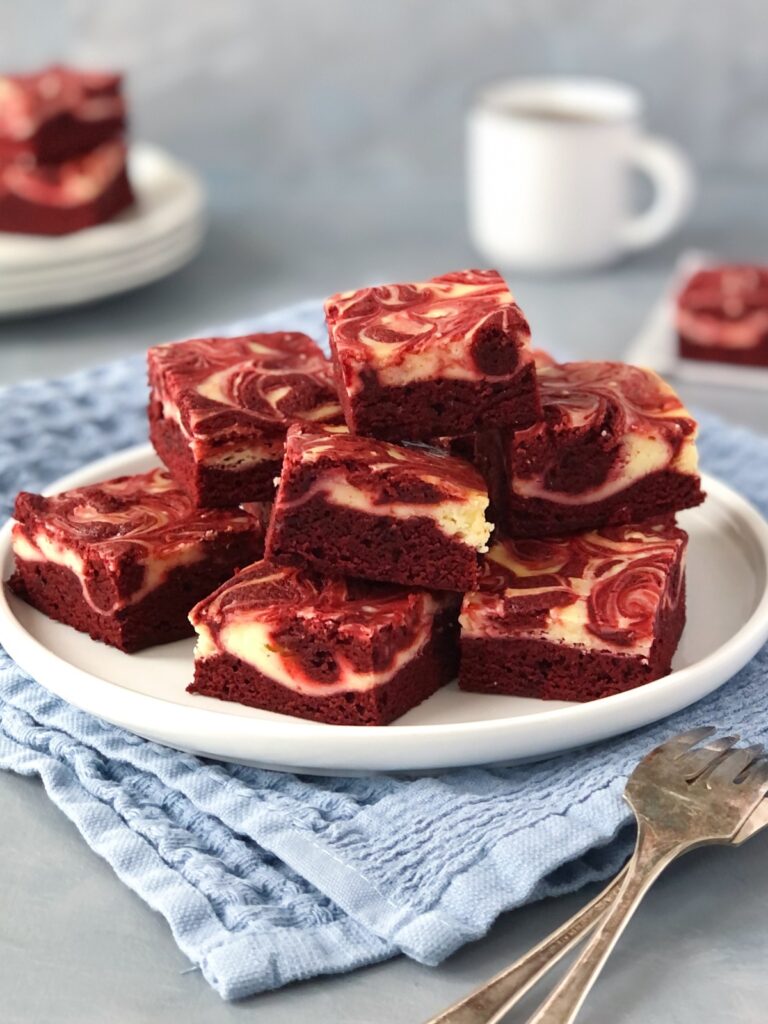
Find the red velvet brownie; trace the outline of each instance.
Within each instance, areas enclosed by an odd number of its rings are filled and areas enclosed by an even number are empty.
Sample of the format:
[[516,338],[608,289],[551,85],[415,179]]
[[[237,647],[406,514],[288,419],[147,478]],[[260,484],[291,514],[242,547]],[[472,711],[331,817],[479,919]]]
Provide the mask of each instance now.
[[668,673],[685,621],[684,560],[687,534],[668,521],[634,526],[614,527],[555,540],[497,540],[487,556],[479,589],[466,595],[462,606],[460,687],[469,691],[568,701],[589,701],[643,685]]
[[486,551],[492,527],[484,518],[489,499],[484,481],[474,466],[439,449],[420,445],[397,446],[382,441],[295,425],[288,430],[284,463],[266,540],[266,557],[288,556],[301,559],[322,572],[442,590],[463,591],[472,588],[478,580],[478,553]]
[[326,303],[326,315],[340,396],[349,431],[389,440],[426,440],[442,436],[458,436],[494,426],[526,426],[538,419],[540,412],[528,323],[501,276],[495,271],[465,270],[417,283],[371,287],[332,296]]
[[455,677],[457,665],[456,597],[365,582],[320,576],[311,570],[261,561],[243,570],[195,607],[190,617],[198,634],[192,692],[330,724],[386,726]]
[[270,500],[274,493],[274,478],[280,474],[286,428],[294,421],[337,424],[343,422],[329,362],[314,342],[302,333],[281,332],[233,337],[195,339],[151,348],[148,355],[150,389],[150,435],[156,451],[180,484],[200,507],[230,506],[244,502]]
[[497,438],[485,438],[486,461],[492,468],[493,511],[506,534],[513,537],[543,537],[614,524],[638,522],[699,504],[704,498],[697,469],[696,424],[673,390],[653,371],[613,362],[573,362],[538,369],[543,411],[543,421],[522,431],[501,433]]
[[196,510],[185,493],[176,486],[165,470],[155,469],[142,475],[123,477],[49,497],[23,492],[16,499],[12,539],[16,570],[9,582],[12,589],[38,610],[97,639],[129,652],[182,638],[193,632],[187,617],[192,606],[240,567],[261,556],[263,549],[263,528],[255,517],[239,510]]
[[725,265],[699,271],[688,280],[677,299],[676,318],[680,355],[685,358],[745,365],[768,366],[768,266],[746,265]]
[[19,161],[0,166],[0,231],[44,235],[64,235],[108,221],[133,203],[134,199],[127,173],[125,145],[120,140],[104,144],[85,154],[58,164],[41,165]]
[[37,163],[46,164],[68,160],[113,139],[124,132],[126,125],[126,110],[121,91],[122,83],[121,76],[113,73],[85,72],[60,66],[52,66],[38,73],[0,76],[0,163],[24,157]]

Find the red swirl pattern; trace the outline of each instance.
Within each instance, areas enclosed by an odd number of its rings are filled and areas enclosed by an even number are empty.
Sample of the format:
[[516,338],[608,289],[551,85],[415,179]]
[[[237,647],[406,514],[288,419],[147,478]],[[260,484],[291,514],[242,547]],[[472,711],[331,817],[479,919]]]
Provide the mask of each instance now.
[[27,140],[40,125],[64,113],[87,122],[121,120],[125,118],[125,104],[120,94],[121,76],[109,73],[81,72],[61,66],[54,66],[33,74],[0,76],[0,139]]
[[91,202],[103,194],[125,168],[127,153],[126,145],[120,141],[112,141],[99,146],[83,156],[57,164],[47,165],[26,164],[22,162],[0,165],[0,196],[5,192],[10,192],[31,203],[47,206],[76,206]]
[[[494,270],[464,270],[439,276],[424,282],[383,285],[337,294],[328,299],[325,307],[332,343],[345,373],[354,365],[395,365],[410,356],[434,348],[436,342],[449,343],[452,365],[462,364],[470,374],[479,377],[510,375],[533,360],[529,348],[530,330],[526,320],[501,276]],[[485,349],[484,340],[490,331],[506,335],[509,367],[485,365],[491,357]],[[392,346],[389,353],[372,349],[378,342]]]
[[744,264],[733,264],[713,267],[698,271],[689,278],[678,297],[679,305],[691,310],[707,311],[714,315],[735,318],[748,311],[750,307],[768,308],[768,266]]
[[513,491],[521,489],[521,482],[533,482],[545,493],[587,495],[611,482],[621,483],[631,456],[631,446],[643,438],[651,439],[663,458],[663,464],[654,464],[654,470],[673,469],[695,441],[696,423],[673,390],[652,370],[615,362],[587,361],[538,366],[538,377],[543,413],[543,421],[506,438],[507,455]]
[[316,344],[306,335],[294,332],[278,332],[237,337],[193,339],[150,349],[148,357],[153,397],[161,401],[166,408],[176,408],[183,427],[190,435],[211,439],[258,431],[283,433],[289,423],[302,420],[324,423],[338,423],[342,418],[330,364]]
[[196,509],[186,493],[177,487],[165,469],[156,469],[144,474],[123,477],[68,491],[49,497],[22,492],[17,498],[14,516],[30,534],[42,527],[51,538],[71,547],[86,547],[97,552],[103,557],[118,556],[129,548],[140,549],[147,556],[162,558],[175,549],[201,542],[216,532],[228,531],[253,533],[263,528],[254,516],[237,509]]
[[[302,475],[298,487],[309,487],[329,470],[340,468],[348,482],[371,496],[373,504],[393,503],[433,504],[445,500],[462,500],[471,495],[486,493],[486,484],[478,470],[468,462],[451,455],[444,450],[424,444],[406,443],[397,445],[345,432],[320,431],[297,424],[288,429],[286,445],[286,460],[291,466],[304,465],[313,468]],[[285,495],[293,499],[298,496],[289,479],[283,481],[290,493]]]
[[324,577],[305,569],[261,561],[246,568],[195,607],[190,617],[196,627],[206,628],[217,650],[226,652],[226,627],[240,623],[257,624],[268,629],[269,643],[295,678],[317,683],[335,683],[342,675],[341,659],[360,671],[386,671],[400,650],[407,649],[419,632],[423,631],[443,602],[425,591],[409,590],[395,586]]
[[582,606],[585,632],[606,646],[627,649],[652,642],[658,612],[664,601],[672,605],[678,600],[687,535],[671,521],[652,524],[613,527],[565,538],[542,540],[499,540],[493,545],[484,563],[479,591],[466,596],[461,617],[475,629],[535,630],[543,635],[557,628],[557,617],[551,611],[569,604]]
[[715,346],[730,349],[749,349],[761,345],[768,336],[768,266],[734,264],[712,267],[693,274],[678,296],[676,318],[678,331],[694,343],[705,346]]
[[657,551],[645,556],[640,556],[630,562],[621,564],[617,571],[603,578],[595,578],[588,598],[589,620],[589,629],[597,637],[616,645],[631,646],[639,639],[652,637],[661,599],[669,579],[672,560],[668,551]]
[[616,362],[587,361],[540,367],[539,375],[541,398],[547,422],[568,428],[610,424],[614,435],[620,437],[628,432],[661,434],[669,439],[671,448],[677,450],[683,438],[695,432],[696,424],[674,391],[652,370]]

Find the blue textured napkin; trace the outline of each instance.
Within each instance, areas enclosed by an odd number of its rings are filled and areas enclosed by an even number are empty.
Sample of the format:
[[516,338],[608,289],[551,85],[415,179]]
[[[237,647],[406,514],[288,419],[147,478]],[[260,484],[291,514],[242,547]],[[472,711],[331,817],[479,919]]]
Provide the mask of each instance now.
[[[0,767],[41,777],[51,797],[122,880],[166,918],[181,949],[223,997],[234,998],[323,973],[343,971],[402,952],[426,964],[436,964],[463,943],[481,936],[501,911],[544,896],[570,891],[613,872],[627,854],[632,837],[621,795],[626,774],[645,751],[670,734],[703,722],[720,722],[754,739],[768,735],[768,648],[712,697],[654,727],[542,763],[509,768],[459,770],[430,777],[315,778],[213,763],[149,743],[74,709],[31,680],[0,649]],[[144,360],[133,358],[55,381],[28,383],[0,392],[0,501],[6,514],[19,488],[38,489],[68,470],[145,438]],[[706,418],[700,439],[704,465],[768,511],[768,440]],[[307,304],[228,329],[301,329],[321,338],[322,324],[318,304]]]

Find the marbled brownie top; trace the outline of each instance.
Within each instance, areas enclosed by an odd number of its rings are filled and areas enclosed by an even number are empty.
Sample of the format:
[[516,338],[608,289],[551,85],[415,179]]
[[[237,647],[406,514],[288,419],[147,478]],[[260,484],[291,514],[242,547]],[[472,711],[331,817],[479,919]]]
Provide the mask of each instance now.
[[408,381],[447,378],[469,380],[507,379],[532,363],[529,325],[501,276],[494,270],[464,270],[416,283],[384,285],[338,294],[328,299],[325,306],[331,341],[348,390],[354,392],[362,388],[361,373],[374,374],[382,386],[397,386]]
[[264,531],[258,517],[238,509],[196,509],[186,493],[177,487],[166,470],[158,468],[143,474],[122,477],[72,490],[50,497],[24,492],[17,496],[14,512],[16,537],[25,537],[36,546],[45,545],[44,555],[52,548],[76,552],[87,557],[96,556],[107,563],[114,562],[127,552],[149,558],[163,559],[179,549],[198,544],[223,532]]
[[674,607],[679,597],[687,534],[670,521],[632,526],[612,527],[560,539],[534,540],[497,540],[492,546],[481,571],[480,590],[465,595],[460,619],[465,637],[526,637],[580,645],[588,649],[605,649],[646,656],[654,640],[658,613],[664,607]]
[[483,517],[488,504],[487,485],[475,466],[441,449],[419,444],[394,444],[347,433],[318,430],[302,425],[293,425],[287,433],[285,466],[276,500],[281,509],[298,506],[313,497],[320,496],[331,503],[372,514],[402,518],[412,515],[432,517],[442,531],[484,551],[492,527]]
[[758,346],[768,334],[768,266],[748,265],[725,265],[699,271],[690,278],[678,296],[676,319],[678,332],[690,341],[700,345],[736,349],[747,349]]
[[125,168],[127,151],[125,144],[120,141],[113,141],[102,144],[85,154],[57,164],[36,165],[19,162],[0,165],[0,198],[3,192],[11,193],[33,204],[43,206],[74,207],[91,203],[103,194]]
[[52,66],[38,73],[0,76],[0,141],[23,143],[32,139],[41,126],[64,113],[80,121],[89,123],[125,121],[125,106],[121,94],[121,76],[113,73],[83,72],[61,66]]
[[[546,496],[564,503],[601,500],[653,472],[670,469],[683,473],[697,473],[696,423],[671,387],[653,371],[621,363],[594,361],[540,366],[538,376],[544,420],[511,436],[509,441],[513,492],[526,496]],[[580,445],[590,443],[590,457],[586,460]]]
[[165,416],[176,420],[187,435],[208,440],[264,432],[282,435],[289,423],[301,420],[322,423],[342,422],[342,418],[330,364],[316,344],[306,335],[293,332],[277,332],[233,337],[195,339],[150,348],[148,356],[150,379],[154,397],[162,403]]
[[227,653],[257,667],[263,674],[301,692],[328,696],[339,690],[366,689],[387,681],[420,651],[429,638],[435,613],[450,598],[388,585],[324,577],[302,568],[260,561],[243,570],[195,607],[189,617],[198,633],[197,659]]

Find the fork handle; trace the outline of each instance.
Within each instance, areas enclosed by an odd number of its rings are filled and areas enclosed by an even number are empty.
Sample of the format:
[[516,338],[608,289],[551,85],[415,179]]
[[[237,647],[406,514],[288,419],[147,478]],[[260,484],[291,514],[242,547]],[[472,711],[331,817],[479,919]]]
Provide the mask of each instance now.
[[594,928],[619,894],[627,870],[626,866],[594,899],[522,957],[506,968],[466,997],[429,1020],[426,1024],[495,1024],[518,1002],[533,985]]
[[644,828],[640,822],[636,849],[627,867],[625,879],[615,900],[606,913],[597,931],[566,975],[529,1019],[528,1024],[572,1024],[612,950],[645,894],[664,869],[685,849],[678,844],[660,845],[653,834]]

